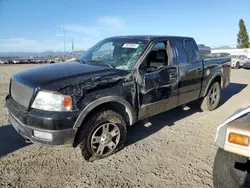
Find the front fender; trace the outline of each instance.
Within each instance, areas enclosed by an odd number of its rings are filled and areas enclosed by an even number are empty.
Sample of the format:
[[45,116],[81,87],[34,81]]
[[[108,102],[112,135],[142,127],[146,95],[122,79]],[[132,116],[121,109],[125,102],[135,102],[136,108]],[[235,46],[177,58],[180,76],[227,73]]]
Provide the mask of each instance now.
[[82,123],[88,114],[95,108],[102,104],[110,102],[117,102],[121,104],[125,107],[126,113],[128,114],[129,120],[129,124],[131,125],[135,123],[137,118],[136,114],[133,108],[129,102],[122,98],[117,96],[106,96],[104,97],[98,98],[98,99],[92,102],[85,107],[80,114],[77,119],[75,123],[74,128],[76,128],[80,127]]

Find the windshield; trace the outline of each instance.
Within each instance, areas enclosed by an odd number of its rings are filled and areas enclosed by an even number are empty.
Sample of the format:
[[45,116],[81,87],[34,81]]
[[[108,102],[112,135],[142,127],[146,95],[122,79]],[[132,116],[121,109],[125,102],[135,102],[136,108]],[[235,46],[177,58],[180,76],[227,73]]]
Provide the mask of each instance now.
[[146,40],[133,39],[117,38],[112,38],[110,39],[106,39],[102,41],[101,41],[85,52],[79,59],[80,63],[91,64],[96,65],[107,66],[112,67],[117,69],[128,70],[132,69],[132,68],[144,50],[148,43],[148,41]]

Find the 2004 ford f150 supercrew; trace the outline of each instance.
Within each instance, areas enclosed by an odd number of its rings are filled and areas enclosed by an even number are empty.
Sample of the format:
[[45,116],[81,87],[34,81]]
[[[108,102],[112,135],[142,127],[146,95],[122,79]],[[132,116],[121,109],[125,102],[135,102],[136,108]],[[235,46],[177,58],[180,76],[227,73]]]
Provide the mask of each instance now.
[[230,81],[230,70],[231,58],[202,59],[197,45],[193,38],[185,37],[159,36],[119,36],[102,40],[87,51],[75,62],[67,62],[41,66],[17,73],[11,77],[9,94],[6,98],[6,105],[11,123],[18,132],[31,142],[46,145],[63,145],[70,144],[74,147],[79,145],[86,160],[93,160],[106,157],[118,151],[124,144],[126,140],[126,126],[181,105],[199,99],[202,110],[213,110],[219,105],[221,89],[227,86]]

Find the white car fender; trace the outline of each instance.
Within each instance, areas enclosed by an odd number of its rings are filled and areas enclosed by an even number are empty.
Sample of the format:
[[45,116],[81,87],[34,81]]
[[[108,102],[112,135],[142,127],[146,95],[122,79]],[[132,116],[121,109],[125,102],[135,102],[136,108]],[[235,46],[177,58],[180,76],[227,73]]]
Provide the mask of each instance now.
[[227,124],[233,121],[250,112],[250,105],[249,107],[240,109],[238,110],[228,118],[220,124],[217,128],[215,140],[216,146],[220,148],[224,149],[225,142],[227,130]]

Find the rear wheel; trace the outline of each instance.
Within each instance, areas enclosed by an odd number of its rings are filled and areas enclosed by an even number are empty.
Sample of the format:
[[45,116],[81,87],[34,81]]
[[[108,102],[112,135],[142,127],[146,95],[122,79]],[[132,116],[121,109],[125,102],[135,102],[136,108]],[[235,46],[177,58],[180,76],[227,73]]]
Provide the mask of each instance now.
[[241,163],[246,163],[248,158],[241,156],[225,151],[224,150],[219,148],[217,151],[217,152],[214,163],[213,172],[213,180],[214,188],[238,188],[240,187],[235,181],[232,177],[230,173],[230,169],[234,167],[236,162]]
[[89,118],[88,118],[84,127],[88,128],[80,131],[79,137],[80,136],[82,140],[80,145],[81,151],[82,149],[82,154],[87,161],[92,161],[104,158],[109,156],[115,153],[122,148],[126,140],[126,133],[127,133],[125,120],[123,118],[120,114],[114,111],[110,110],[103,110],[94,114]]
[[220,84],[218,82],[214,82],[210,87],[208,92],[206,96],[202,99],[201,104],[201,109],[204,111],[211,111],[217,108],[219,104],[220,100],[221,90]]

